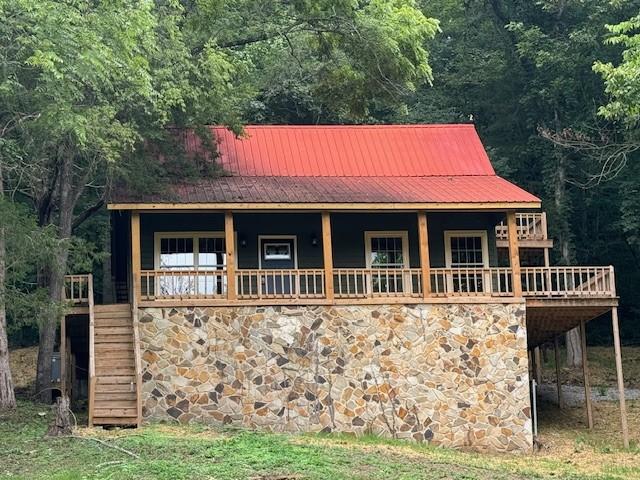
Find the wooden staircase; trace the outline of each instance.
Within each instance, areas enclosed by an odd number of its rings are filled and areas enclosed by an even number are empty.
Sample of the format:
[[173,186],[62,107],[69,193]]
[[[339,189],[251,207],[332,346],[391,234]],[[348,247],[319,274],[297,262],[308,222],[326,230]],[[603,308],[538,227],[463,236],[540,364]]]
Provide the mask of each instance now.
[[140,421],[139,408],[139,390],[140,384],[139,373],[137,333],[134,328],[131,305],[127,304],[93,305],[93,314],[90,320],[90,366],[89,421],[90,425],[138,425]]

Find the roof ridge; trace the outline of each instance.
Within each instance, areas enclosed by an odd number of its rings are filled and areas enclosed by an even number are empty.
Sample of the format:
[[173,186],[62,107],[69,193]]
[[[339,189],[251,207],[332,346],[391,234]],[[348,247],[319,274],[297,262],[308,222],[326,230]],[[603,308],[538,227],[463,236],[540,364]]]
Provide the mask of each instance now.
[[[288,129],[330,129],[334,128],[339,129],[366,129],[370,128],[374,129],[385,128],[475,128],[475,124],[471,123],[441,123],[427,124],[422,124],[323,124],[319,125],[303,124],[250,124],[244,125],[244,128],[265,128]],[[221,125],[208,125],[209,128],[224,129],[228,129],[228,127]]]

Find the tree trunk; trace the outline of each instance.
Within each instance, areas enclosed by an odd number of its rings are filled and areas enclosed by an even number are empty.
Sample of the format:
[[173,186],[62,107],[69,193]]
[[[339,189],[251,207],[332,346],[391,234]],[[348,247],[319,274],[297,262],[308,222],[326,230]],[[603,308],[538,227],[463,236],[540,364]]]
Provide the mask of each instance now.
[[56,404],[53,408],[55,415],[54,421],[47,432],[46,436],[64,436],[72,434],[72,428],[70,418],[70,399],[65,395],[58,398]]
[[582,354],[580,332],[579,328],[574,328],[574,329],[566,333],[567,361],[567,365],[571,367],[582,367]]
[[[6,271],[6,265],[5,256],[6,252],[5,235],[5,230],[0,225],[0,409],[15,408],[16,404],[13,382],[10,368],[7,332],[6,313],[5,297],[6,291],[5,285]],[[2,166],[0,163],[0,202],[4,197],[3,178],[2,171]]]
[[[566,181],[567,168],[565,155],[556,146],[556,155],[557,159],[555,171],[554,185],[555,229],[557,233],[561,264],[566,265],[572,265],[574,258],[572,244],[572,233],[569,221],[570,210],[569,199],[567,198]],[[567,366],[572,367],[582,366],[580,335],[578,328],[566,333],[567,361]],[[560,131],[560,123],[558,111],[554,110],[554,127],[556,131]]]
[[[72,161],[71,155],[67,153],[62,160],[59,186],[58,191],[59,198],[58,202],[59,208],[57,221],[58,233],[60,242],[53,255],[52,261],[46,270],[45,281],[48,288],[49,298],[53,304],[59,304],[63,298],[65,277],[69,252],[69,240],[71,236],[75,203],[73,192]],[[40,323],[39,347],[37,364],[36,387],[36,393],[41,402],[51,403],[51,383],[52,359],[56,340],[57,328],[65,314],[61,312],[54,315],[48,314]],[[54,311],[60,312],[59,308]]]

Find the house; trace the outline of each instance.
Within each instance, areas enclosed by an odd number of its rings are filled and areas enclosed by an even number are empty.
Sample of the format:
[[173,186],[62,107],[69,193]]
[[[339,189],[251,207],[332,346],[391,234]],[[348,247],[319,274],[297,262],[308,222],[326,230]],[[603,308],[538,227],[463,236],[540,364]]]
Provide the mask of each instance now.
[[[211,127],[224,174],[174,186],[158,194],[117,191],[108,206],[112,220],[112,276],[117,298],[108,304],[94,305],[91,276],[69,276],[67,298],[75,306],[62,329],[62,358],[74,358],[71,322],[88,324],[89,418],[92,424],[139,424],[142,420],[199,421],[287,432],[367,432],[449,446],[499,451],[530,451],[533,427],[530,394],[530,352],[543,343],[610,310],[617,314],[613,267],[550,267],[550,241],[539,199],[496,174],[473,125],[374,126],[249,126],[240,138],[223,128]],[[203,152],[196,136],[185,133],[184,140],[189,152]]]

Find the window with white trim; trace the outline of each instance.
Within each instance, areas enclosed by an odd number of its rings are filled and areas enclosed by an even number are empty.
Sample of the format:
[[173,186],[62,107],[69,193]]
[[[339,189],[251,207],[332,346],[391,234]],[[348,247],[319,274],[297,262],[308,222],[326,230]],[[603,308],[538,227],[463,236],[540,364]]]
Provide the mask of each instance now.
[[[226,267],[226,252],[224,234],[216,232],[176,232],[166,233],[156,233],[155,237],[156,253],[155,264],[157,270],[168,270],[176,273],[156,275],[156,291],[164,295],[222,295],[226,290],[226,276],[222,273],[212,273],[217,270],[223,271]],[[184,270],[184,274],[177,273]]]
[[365,247],[367,268],[372,269],[370,290],[374,293],[399,293],[404,291],[405,280],[403,271],[394,272],[393,270],[400,270],[409,268],[408,247],[408,235],[407,231],[393,232],[385,232],[367,231],[365,235]]
[[485,282],[483,268],[488,268],[489,261],[488,256],[487,235],[486,231],[446,231],[445,236],[445,250],[447,267],[452,269],[448,288],[454,292],[478,294],[484,292]]

